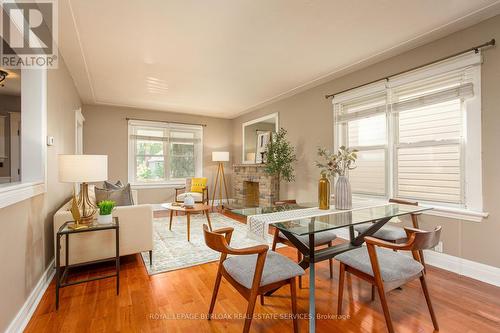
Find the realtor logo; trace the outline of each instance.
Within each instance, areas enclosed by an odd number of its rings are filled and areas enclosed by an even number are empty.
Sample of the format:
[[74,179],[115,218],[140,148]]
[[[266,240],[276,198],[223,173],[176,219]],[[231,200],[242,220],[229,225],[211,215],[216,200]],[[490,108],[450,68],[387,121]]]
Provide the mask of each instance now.
[[57,47],[56,43],[57,31],[57,18],[56,3],[52,0],[39,1],[11,0],[1,0],[2,14],[1,34],[2,40],[0,52],[0,67],[7,68],[57,68]]

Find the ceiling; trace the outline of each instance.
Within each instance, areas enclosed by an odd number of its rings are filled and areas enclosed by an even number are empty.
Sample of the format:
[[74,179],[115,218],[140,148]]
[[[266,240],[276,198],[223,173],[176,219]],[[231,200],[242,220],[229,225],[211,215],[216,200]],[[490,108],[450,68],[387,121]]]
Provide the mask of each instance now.
[[500,0],[356,0],[165,0],[139,1],[135,0],[69,0],[59,2],[59,46],[82,99],[86,104],[105,104],[231,118],[325,81],[374,59],[380,60],[478,22],[499,13]]

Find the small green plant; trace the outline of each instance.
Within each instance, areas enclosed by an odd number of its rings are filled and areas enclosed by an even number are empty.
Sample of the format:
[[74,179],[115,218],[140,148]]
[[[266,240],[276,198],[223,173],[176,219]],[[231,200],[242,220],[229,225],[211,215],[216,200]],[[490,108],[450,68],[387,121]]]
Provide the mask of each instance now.
[[110,200],[104,200],[100,202],[99,201],[98,206],[100,211],[100,215],[109,215],[111,214],[113,209],[115,206],[115,202]]

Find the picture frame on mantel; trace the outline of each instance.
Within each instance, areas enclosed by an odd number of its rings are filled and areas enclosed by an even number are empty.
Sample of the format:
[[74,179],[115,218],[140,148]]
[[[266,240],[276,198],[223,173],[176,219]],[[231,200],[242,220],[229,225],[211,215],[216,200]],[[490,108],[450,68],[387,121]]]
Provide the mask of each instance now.
[[271,139],[272,132],[270,131],[265,131],[257,130],[256,150],[255,159],[255,163],[258,164],[265,163],[266,161],[265,154],[267,151],[267,145]]
[[265,142],[267,134],[263,138],[261,135],[262,143],[261,149],[258,153],[259,134],[267,132],[276,132],[279,130],[278,113],[272,113],[259,118],[242,123],[242,137],[241,160],[241,164],[258,164],[262,162],[262,154],[260,154],[265,148],[268,141],[272,138],[269,134],[269,140]]

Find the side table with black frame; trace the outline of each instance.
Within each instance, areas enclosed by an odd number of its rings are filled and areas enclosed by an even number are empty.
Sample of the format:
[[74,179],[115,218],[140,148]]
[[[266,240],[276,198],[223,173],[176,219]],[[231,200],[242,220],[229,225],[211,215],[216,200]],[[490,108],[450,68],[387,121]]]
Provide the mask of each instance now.
[[[70,221],[63,224],[58,230],[56,238],[56,310],[59,308],[59,289],[65,287],[92,281],[109,278],[116,277],[116,293],[119,294],[119,277],[120,265],[119,242],[119,221],[117,217],[113,217],[113,222],[109,224],[98,224],[96,221],[86,228],[78,229],[73,229],[69,227],[76,222]],[[116,252],[114,257],[77,264],[69,265],[69,239],[71,234],[74,234],[98,231],[102,231],[104,230],[115,230],[115,238]],[[68,273],[70,268],[79,267],[92,264],[100,263],[109,261],[115,261],[115,273],[82,280],[67,282]],[[61,236],[65,236],[65,266],[61,273],[60,251],[61,249]]]

